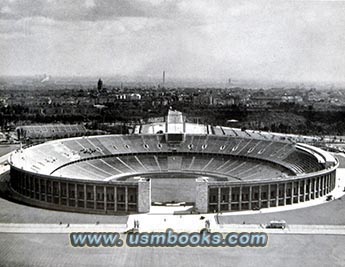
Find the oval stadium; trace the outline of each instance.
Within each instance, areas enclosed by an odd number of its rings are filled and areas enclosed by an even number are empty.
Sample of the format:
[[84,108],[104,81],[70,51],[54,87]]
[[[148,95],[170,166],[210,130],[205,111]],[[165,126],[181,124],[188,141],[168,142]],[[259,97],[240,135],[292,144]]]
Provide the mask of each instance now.
[[114,214],[150,212],[151,205],[192,205],[195,212],[204,213],[242,211],[291,205],[312,200],[324,196],[335,188],[335,177],[338,161],[329,153],[316,147],[297,142],[283,135],[223,127],[188,123],[181,112],[170,110],[164,121],[137,126],[131,135],[105,135],[59,139],[30,147],[18,149],[10,155],[10,184],[13,198],[27,204],[50,209],[89,213]]

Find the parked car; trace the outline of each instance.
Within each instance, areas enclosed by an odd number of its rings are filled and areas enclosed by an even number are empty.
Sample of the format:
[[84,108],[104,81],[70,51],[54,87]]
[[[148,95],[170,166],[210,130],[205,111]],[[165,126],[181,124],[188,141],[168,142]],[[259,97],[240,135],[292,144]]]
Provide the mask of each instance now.
[[334,199],[333,195],[329,195],[326,197],[326,201],[330,201]]
[[285,229],[287,225],[287,224],[285,220],[281,220],[279,221],[270,221],[266,226],[266,228],[279,229]]

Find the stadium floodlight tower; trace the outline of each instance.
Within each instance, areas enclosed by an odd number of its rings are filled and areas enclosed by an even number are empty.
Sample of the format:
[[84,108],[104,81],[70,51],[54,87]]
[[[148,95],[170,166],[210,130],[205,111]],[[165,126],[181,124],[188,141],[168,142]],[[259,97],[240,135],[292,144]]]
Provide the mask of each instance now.
[[168,115],[166,119],[166,132],[165,130],[166,136],[166,141],[169,143],[181,143],[185,141],[185,127],[186,129],[185,123],[185,119],[181,112],[170,109],[168,113]]

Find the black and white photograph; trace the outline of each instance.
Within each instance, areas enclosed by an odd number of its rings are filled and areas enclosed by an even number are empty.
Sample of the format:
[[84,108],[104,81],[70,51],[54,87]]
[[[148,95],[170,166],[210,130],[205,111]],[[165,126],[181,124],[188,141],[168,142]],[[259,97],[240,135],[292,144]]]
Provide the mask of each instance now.
[[54,0],[0,0],[0,267],[99,266],[135,267],[268,266],[345,266],[345,0]]

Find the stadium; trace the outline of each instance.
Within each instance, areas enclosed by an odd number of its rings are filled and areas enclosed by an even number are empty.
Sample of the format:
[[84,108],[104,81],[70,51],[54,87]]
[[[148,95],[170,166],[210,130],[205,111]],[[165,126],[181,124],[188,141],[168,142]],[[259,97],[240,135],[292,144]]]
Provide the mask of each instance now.
[[192,205],[195,212],[204,213],[242,211],[291,205],[312,200],[329,194],[335,187],[338,162],[331,154],[317,147],[298,142],[286,136],[271,133],[217,126],[189,123],[181,112],[170,110],[164,121],[137,126],[133,133],[128,135],[106,135],[77,137],[60,139],[25,148],[19,148],[9,156],[11,197],[21,202],[31,205],[50,209],[88,213],[117,214],[150,212],[151,205]]

